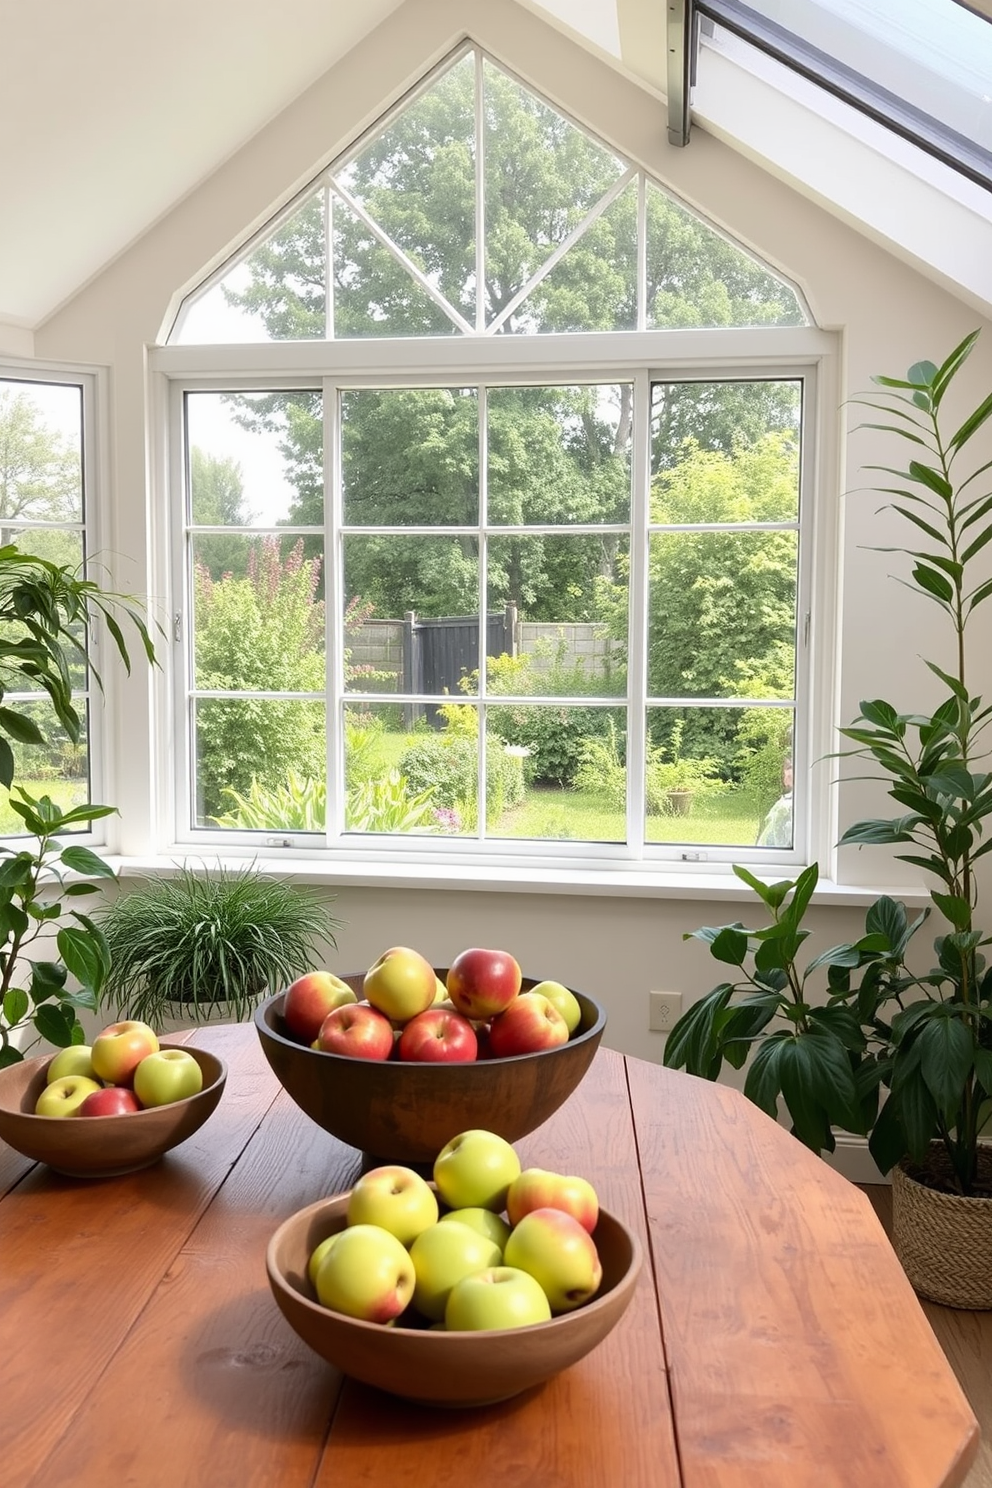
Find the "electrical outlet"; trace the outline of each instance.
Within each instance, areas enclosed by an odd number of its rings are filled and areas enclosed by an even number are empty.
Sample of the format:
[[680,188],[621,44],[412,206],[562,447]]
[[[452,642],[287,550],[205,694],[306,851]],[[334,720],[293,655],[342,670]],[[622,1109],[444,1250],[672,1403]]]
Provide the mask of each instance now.
[[677,992],[650,991],[649,996],[649,1031],[668,1032],[682,1013],[682,994]]

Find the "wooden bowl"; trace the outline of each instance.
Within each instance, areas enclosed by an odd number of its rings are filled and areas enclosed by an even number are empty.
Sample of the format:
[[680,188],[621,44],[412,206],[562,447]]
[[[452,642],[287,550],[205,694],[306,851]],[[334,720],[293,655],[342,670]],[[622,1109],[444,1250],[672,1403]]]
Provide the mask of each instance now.
[[[34,1106],[46,1082],[46,1070],[54,1054],[25,1061],[0,1069],[0,1138],[21,1154],[70,1177],[104,1178],[135,1171],[151,1165],[198,1130],[218,1106],[228,1074],[224,1062],[213,1054],[193,1047],[188,1049],[203,1070],[204,1085],[200,1092],[183,1100],[123,1115],[77,1118],[34,1115]],[[161,1048],[177,1047],[163,1042]]]
[[308,1257],[319,1242],[345,1226],[348,1193],[318,1201],[290,1217],[274,1233],[267,1249],[266,1266],[273,1295],[285,1318],[310,1348],[345,1374],[397,1396],[433,1406],[461,1407],[478,1406],[507,1399],[552,1377],[589,1353],[617,1324],[631,1300],[643,1259],[638,1237],[617,1218],[601,1210],[594,1235],[604,1275],[598,1295],[588,1304],[545,1322],[520,1328],[475,1332],[449,1332],[360,1321],[326,1309],[317,1302],[307,1276]]
[[[555,1112],[583,1079],[603,1036],[606,1014],[592,998],[575,992],[581,1008],[581,1023],[565,1045],[524,1055],[462,1063],[434,1063],[366,1060],[317,1051],[298,1043],[288,1034],[282,1016],[284,993],[267,1000],[255,1011],[255,1023],[264,1053],[278,1080],[297,1104],[317,1124],[348,1145],[380,1159],[432,1163],[446,1142],[466,1129],[485,1128],[512,1142],[534,1130]],[[342,977],[361,996],[363,974]],[[536,986],[540,979],[524,978],[523,990]],[[447,971],[436,970],[442,982]]]

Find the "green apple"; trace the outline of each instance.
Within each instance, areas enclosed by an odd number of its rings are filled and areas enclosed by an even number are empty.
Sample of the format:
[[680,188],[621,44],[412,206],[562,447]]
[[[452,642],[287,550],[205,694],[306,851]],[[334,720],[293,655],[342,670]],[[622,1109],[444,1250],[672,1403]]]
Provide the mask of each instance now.
[[581,1007],[573,992],[562,984],[552,980],[544,980],[529,990],[544,995],[563,1017],[570,1035],[575,1031],[581,1020]]
[[356,1182],[349,1197],[346,1222],[350,1226],[357,1224],[377,1225],[389,1231],[405,1246],[409,1246],[419,1235],[438,1221],[438,1204],[434,1192],[426,1180],[414,1170],[400,1165],[383,1165],[365,1172]]
[[158,1050],[159,1041],[153,1029],[141,1020],[124,1020],[104,1028],[93,1042],[91,1056],[94,1074],[96,1078],[112,1084],[132,1084],[135,1068],[144,1058]]
[[553,1314],[568,1312],[590,1300],[598,1290],[602,1277],[602,1269],[596,1246],[589,1232],[571,1215],[554,1207],[532,1210],[514,1226],[504,1251],[504,1264],[527,1271],[541,1286],[547,1297]]
[[366,972],[363,984],[364,995],[369,1003],[394,1022],[405,1022],[430,1006],[435,1001],[437,980],[433,967],[419,952],[406,947],[391,947]]
[[344,1231],[335,1232],[320,1242],[313,1250],[308,1261],[308,1277],[315,1290],[317,1273],[325,1257]]
[[573,1215],[590,1234],[596,1229],[599,1207],[596,1192],[588,1181],[580,1177],[560,1174],[537,1168],[528,1168],[512,1183],[507,1195],[506,1212],[511,1226],[517,1225],[524,1215],[535,1209],[548,1207],[560,1209]]
[[445,983],[435,975],[435,994],[432,1005],[436,1006],[445,1004],[450,1001]]
[[68,1075],[57,1079],[46,1086],[37,1100],[34,1114],[49,1117],[71,1117],[77,1115],[79,1108],[89,1095],[103,1088],[97,1080],[81,1075]]
[[46,1071],[46,1083],[51,1083],[58,1079],[73,1075],[80,1075],[90,1079],[95,1079],[92,1063],[90,1045],[76,1044],[60,1050],[51,1060]]
[[445,1327],[447,1331],[468,1331],[497,1330],[526,1326],[550,1320],[552,1314],[547,1297],[538,1282],[525,1271],[507,1266],[497,1266],[464,1278],[451,1289],[445,1312]]
[[460,1223],[437,1223],[417,1236],[410,1248],[410,1257],[413,1262],[416,1276],[413,1305],[423,1316],[433,1321],[443,1321],[448,1296],[453,1286],[464,1277],[499,1264],[502,1258],[499,1246],[477,1230]]
[[134,1072],[133,1083],[134,1091],[143,1107],[158,1107],[191,1097],[202,1089],[203,1077],[201,1067],[189,1051],[178,1048],[165,1048],[148,1055],[140,1062]]
[[520,1175],[521,1167],[516,1152],[509,1142],[494,1133],[479,1129],[471,1129],[454,1137],[441,1149],[434,1163],[433,1175],[440,1197],[450,1209],[482,1207],[498,1213],[503,1210],[509,1185]]
[[501,1256],[510,1232],[510,1226],[504,1218],[491,1210],[480,1207],[468,1207],[449,1211],[441,1217],[441,1222],[453,1221],[465,1224],[481,1233],[499,1246]]
[[414,1265],[407,1250],[395,1236],[378,1226],[360,1224],[347,1227],[324,1256],[316,1275],[316,1291],[321,1304],[330,1309],[361,1320],[386,1323],[403,1313],[413,1295],[415,1280]]

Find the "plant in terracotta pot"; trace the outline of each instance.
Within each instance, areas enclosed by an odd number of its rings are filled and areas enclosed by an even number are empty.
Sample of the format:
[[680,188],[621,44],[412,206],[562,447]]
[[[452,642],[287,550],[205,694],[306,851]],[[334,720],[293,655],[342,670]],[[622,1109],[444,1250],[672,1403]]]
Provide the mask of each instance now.
[[109,949],[110,967],[103,992],[123,1017],[143,1020],[157,1027],[174,1015],[197,1023],[217,1012],[239,1021],[249,1015],[262,996],[274,994],[317,963],[317,942],[335,945],[334,932],[340,925],[318,893],[287,879],[268,876],[252,866],[198,873],[188,864],[172,875],[161,875],[122,895],[95,916]]
[[[765,904],[769,921],[757,930],[735,925],[693,931],[734,974],[686,1012],[669,1035],[664,1062],[715,1079],[724,1059],[741,1069],[751,1054],[744,1091],[773,1116],[782,1102],[797,1136],[817,1152],[834,1149],[833,1127],[868,1135],[870,1151],[882,1172],[893,1172],[896,1244],[917,1290],[953,1305],[992,1307],[992,1155],[982,1138],[992,1117],[992,975],[982,950],[990,941],[978,914],[978,865],[992,847],[982,834],[992,811],[992,774],[986,769],[991,708],[973,689],[976,638],[967,635],[975,611],[992,596],[987,559],[992,550],[991,460],[969,459],[972,440],[992,420],[992,392],[965,416],[949,417],[950,396],[978,333],[969,335],[940,366],[920,361],[902,378],[876,377],[879,393],[858,401],[886,416],[878,427],[909,444],[906,469],[883,467],[893,508],[913,528],[910,586],[939,612],[952,644],[949,663],[925,662],[945,694],[931,713],[904,713],[885,700],[863,701],[858,719],[841,733],[883,778],[900,814],[856,823],[843,834],[842,843],[895,845],[899,856],[935,881],[929,895],[945,926],[934,942],[934,965],[915,971],[906,963],[911,939],[930,909],[911,922],[901,903],[882,897],[868,911],[864,936],[853,944],[834,947],[800,968],[804,915],[817,880],[816,864],[793,880],[767,885],[740,868],[735,870]],[[931,1220],[917,1213],[930,1191],[943,1193],[971,1219],[963,1255],[950,1240],[931,1241]],[[949,1283],[924,1277],[921,1249],[935,1256]],[[977,1258],[977,1280],[957,1286],[965,1261]]]
[[86,666],[99,687],[101,680],[85,648],[87,627],[102,616],[120,659],[131,669],[122,623],[133,625],[149,661],[154,661],[154,647],[136,600],[104,589],[67,566],[53,563],[10,544],[0,546],[0,784],[8,791],[7,810],[16,821],[17,839],[0,847],[0,1068],[24,1059],[22,1043],[43,1040],[60,1047],[84,1040],[78,1010],[95,1010],[107,968],[106,944],[92,918],[78,907],[85,896],[99,892],[89,878],[114,876],[112,868],[88,847],[63,840],[113,812],[112,807],[83,802],[74,806],[59,805],[48,793],[36,797],[14,782],[15,774],[27,775],[22,751],[52,748],[43,728],[45,708],[50,710],[72,748],[80,743],[84,725],[75,700],[75,679]]

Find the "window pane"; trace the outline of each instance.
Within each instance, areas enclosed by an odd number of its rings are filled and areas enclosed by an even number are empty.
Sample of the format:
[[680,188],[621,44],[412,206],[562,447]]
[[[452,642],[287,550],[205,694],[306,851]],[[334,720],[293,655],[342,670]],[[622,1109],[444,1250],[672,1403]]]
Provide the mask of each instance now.
[[240,826],[239,812],[261,804],[276,815],[285,814],[287,796],[313,800],[326,781],[325,703],[287,699],[195,699],[194,714],[196,778],[195,785],[195,826]]
[[531,333],[636,330],[638,312],[637,267],[637,228],[638,186],[635,180],[587,227],[577,241],[547,273],[513,315],[508,328],[517,333]]
[[346,831],[369,833],[392,832],[449,837],[474,833],[477,825],[478,723],[474,708],[460,704],[449,720],[435,709],[432,723],[421,705],[373,705],[361,710],[349,704],[345,722]]
[[632,387],[627,384],[548,388],[513,387],[490,389],[487,398],[488,478],[488,514],[490,522],[503,525],[620,523],[628,520],[630,511]]
[[[8,694],[4,703],[33,721],[42,732],[46,742],[40,745],[12,743],[15,759],[14,784],[36,799],[48,795],[62,811],[88,803],[90,799],[88,705],[85,698],[75,696],[74,705],[81,721],[79,742],[71,741],[48,703]],[[8,792],[0,786],[0,836],[26,836],[23,821],[10,809]],[[90,830],[85,824],[79,830]]]
[[725,238],[649,182],[647,188],[647,328],[730,326],[801,325],[808,321],[793,289],[729,239]]
[[651,708],[647,712],[646,809],[645,834],[648,841],[723,846],[792,846],[792,746],[794,715],[792,708],[755,707],[751,708]]
[[[479,591],[477,541],[474,537],[403,536],[393,535],[375,536],[353,535],[343,538],[344,588],[347,606],[372,606],[370,613],[379,621],[405,621],[410,615],[422,619],[453,619],[477,625]],[[476,644],[472,666],[478,666]]]
[[703,532],[671,533],[651,536],[649,550],[649,692],[656,697],[788,697],[794,691],[797,560],[797,535],[793,532]]
[[320,393],[303,390],[290,392],[238,393],[195,392],[186,394],[186,432],[188,452],[189,506],[192,521],[196,526],[270,527],[286,523],[317,526],[323,525],[323,467],[322,402]]
[[82,389],[78,386],[34,383],[15,379],[0,379],[0,542],[12,541],[12,528],[45,523],[62,524],[82,521]]
[[494,783],[488,793],[487,834],[496,838],[622,842],[626,836],[626,736],[623,710],[531,704],[503,706],[492,704],[486,709],[490,736],[502,743],[502,757],[489,764]]
[[624,173],[624,163],[496,67],[484,63],[486,312],[488,322],[496,319],[552,253],[581,222],[588,211]]
[[325,334],[325,260],[324,192],[320,189],[290,218],[218,282],[185,303],[170,340],[180,344],[218,344],[323,338]]
[[[798,516],[799,468],[799,434],[802,412],[802,383],[798,381],[765,380],[667,383],[652,384],[652,472],[654,476],[652,522],[792,521]],[[683,467],[677,479],[664,474],[677,466]],[[706,459],[704,451],[724,459]]]
[[359,216],[336,194],[332,199],[333,241],[333,326],[335,338],[382,336],[440,336],[458,334],[461,327]]
[[345,523],[358,526],[431,526],[477,524],[479,508],[478,435],[478,397],[475,389],[430,389],[360,390],[341,393],[342,457]]
[[[400,247],[444,298],[471,324],[475,315],[475,61],[470,54],[450,69],[436,84],[404,110],[369,147],[336,176],[389,238]],[[403,306],[413,281],[392,254],[377,264],[384,282],[380,290],[394,324],[389,334],[432,334],[419,326],[415,315],[404,323]],[[361,277],[361,254],[350,254]],[[337,324],[336,334],[354,334]],[[339,225],[335,214],[335,239]]]
[[[13,527],[5,531],[4,540],[15,544],[22,552],[42,558],[61,567],[68,567],[74,572],[81,569],[84,558],[83,534],[80,530],[71,528],[43,527],[24,529]],[[101,583],[99,562],[97,560],[95,577]]]

